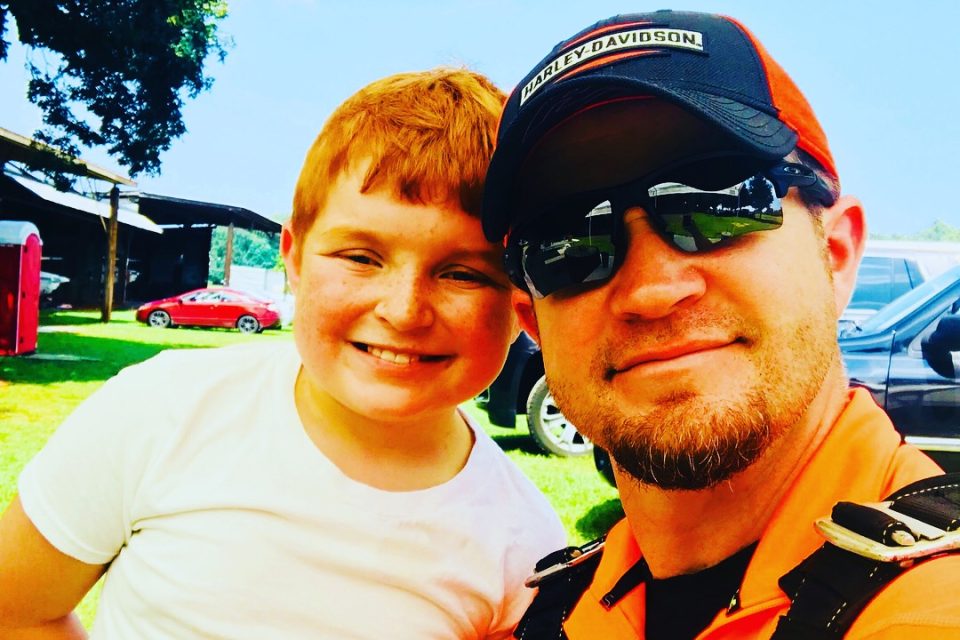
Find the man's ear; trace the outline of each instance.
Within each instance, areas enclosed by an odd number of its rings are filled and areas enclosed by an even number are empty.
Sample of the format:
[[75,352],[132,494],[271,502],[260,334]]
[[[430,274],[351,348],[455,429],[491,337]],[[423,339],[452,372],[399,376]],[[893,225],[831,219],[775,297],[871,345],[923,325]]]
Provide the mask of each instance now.
[[300,269],[301,259],[299,245],[289,224],[284,224],[282,228],[280,242],[280,250],[287,274],[288,283],[292,291],[296,293],[300,275]]
[[832,272],[837,312],[839,316],[846,307],[854,289],[859,265],[864,249],[867,234],[865,218],[862,205],[858,199],[850,196],[841,196],[833,206],[822,211],[821,216],[830,268]]
[[515,288],[512,293],[512,297],[511,301],[521,328],[535,341],[540,345],[539,331],[535,312],[531,296],[526,292]]

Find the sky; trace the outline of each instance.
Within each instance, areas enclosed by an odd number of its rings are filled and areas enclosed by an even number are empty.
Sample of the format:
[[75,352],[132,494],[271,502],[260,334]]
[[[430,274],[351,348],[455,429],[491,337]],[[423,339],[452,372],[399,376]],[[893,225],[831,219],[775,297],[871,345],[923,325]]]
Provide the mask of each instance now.
[[[281,221],[288,216],[295,181],[307,150],[328,116],[343,99],[373,80],[394,73],[446,65],[465,66],[487,75],[508,91],[559,42],[600,19],[617,14],[668,8],[717,12],[736,17],[754,33],[803,90],[827,133],[845,193],[858,196],[863,202],[872,234],[913,234],[940,220],[960,227],[960,204],[943,194],[959,182],[953,150],[960,140],[960,39],[955,35],[960,13],[959,0],[916,0],[910,4],[889,0],[687,0],[681,4],[591,0],[229,0],[230,15],[219,28],[234,41],[224,62],[208,60],[207,72],[215,80],[212,89],[187,102],[183,112],[188,132],[162,155],[162,175],[135,177],[142,192],[241,206]],[[16,45],[0,68],[0,127],[30,136],[41,124],[39,110],[26,100],[25,50]],[[125,170],[102,151],[92,150],[82,157],[121,174]]]

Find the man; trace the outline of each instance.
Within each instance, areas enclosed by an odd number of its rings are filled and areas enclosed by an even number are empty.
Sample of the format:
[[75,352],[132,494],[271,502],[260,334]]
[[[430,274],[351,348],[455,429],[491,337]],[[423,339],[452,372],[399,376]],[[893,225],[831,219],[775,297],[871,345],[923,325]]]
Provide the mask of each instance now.
[[[541,345],[549,385],[562,411],[586,436],[611,453],[626,518],[610,530],[595,573],[552,567],[539,576],[541,594],[515,635],[537,638],[544,618],[562,619],[568,638],[769,638],[791,604],[777,580],[823,544],[812,525],[839,501],[874,502],[912,482],[941,472],[924,454],[904,444],[866,391],[849,391],[835,337],[837,318],[851,294],[866,232],[861,203],[840,193],[837,172],[824,134],[804,96],[750,33],[735,20],[713,15],[665,11],[608,18],[562,42],[520,82],[506,104],[485,191],[484,228],[489,238],[506,238],[508,271],[518,288],[513,301],[523,326]],[[951,556],[899,572],[857,617],[841,585],[826,630],[844,615],[855,619],[847,638],[960,637],[956,587],[960,581],[960,556]],[[792,614],[793,637],[807,637],[802,614]],[[578,550],[560,559],[578,563],[589,555]]]

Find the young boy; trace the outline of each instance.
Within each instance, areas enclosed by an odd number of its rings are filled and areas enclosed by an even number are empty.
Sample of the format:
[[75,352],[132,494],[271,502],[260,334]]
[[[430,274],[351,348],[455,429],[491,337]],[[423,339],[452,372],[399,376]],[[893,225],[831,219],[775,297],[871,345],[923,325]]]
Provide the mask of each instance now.
[[484,433],[456,409],[494,379],[518,330],[510,310],[510,285],[501,268],[501,248],[484,240],[479,219],[480,196],[503,94],[481,75],[443,69],[388,77],[361,90],[336,110],[310,150],[296,189],[293,214],[280,243],[296,299],[294,346],[278,351],[276,343],[203,351],[168,351],[118,374],[76,410],[22,473],[18,496],[0,523],[0,627],[43,627],[55,637],[84,637],[71,611],[102,573],[107,572],[93,633],[97,638],[507,638],[532,595],[522,584],[543,548],[562,546],[563,529],[544,498]]

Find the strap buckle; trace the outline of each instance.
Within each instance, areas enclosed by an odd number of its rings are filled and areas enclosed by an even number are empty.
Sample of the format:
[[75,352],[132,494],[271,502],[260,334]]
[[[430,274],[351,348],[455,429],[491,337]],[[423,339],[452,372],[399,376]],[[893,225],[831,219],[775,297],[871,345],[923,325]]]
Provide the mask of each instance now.
[[831,544],[860,556],[886,563],[899,563],[906,566],[917,560],[944,553],[960,550],[960,530],[948,531],[907,515],[892,508],[893,501],[859,504],[839,502],[831,517],[818,519],[815,523],[815,529]]
[[525,586],[529,588],[535,587],[556,574],[560,573],[578,565],[586,561],[603,550],[604,544],[604,537],[586,544],[581,547],[577,547],[569,550],[561,561],[534,573],[525,580]]

